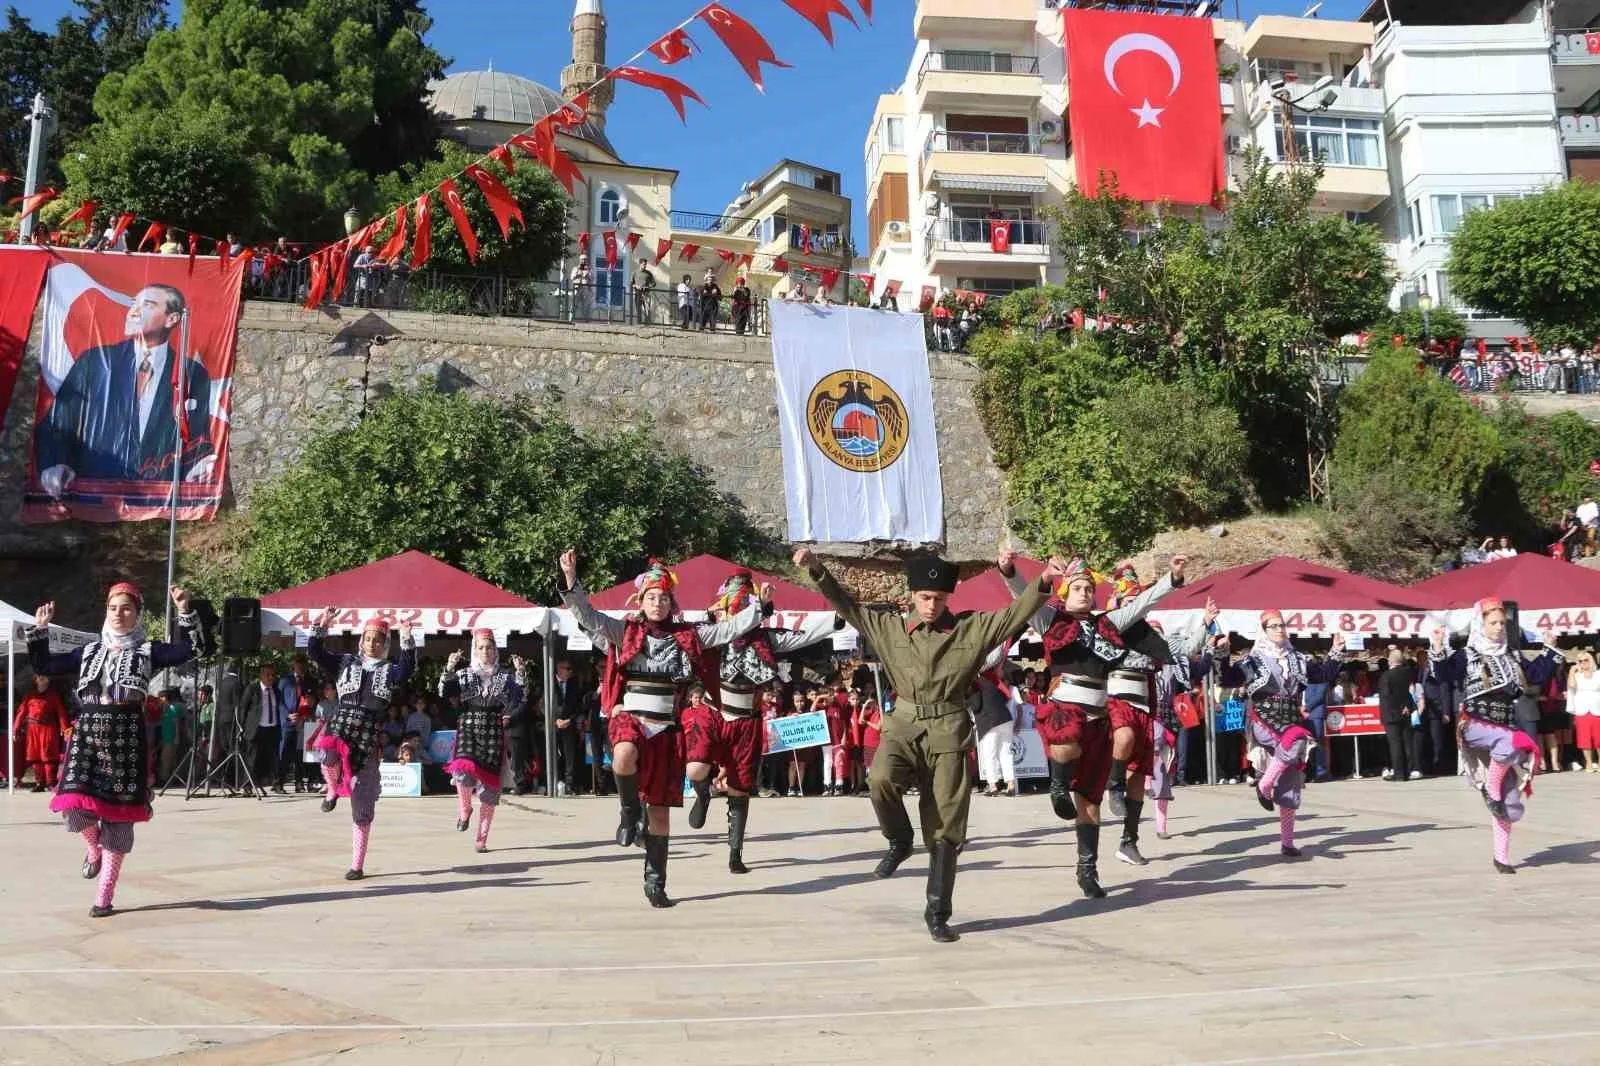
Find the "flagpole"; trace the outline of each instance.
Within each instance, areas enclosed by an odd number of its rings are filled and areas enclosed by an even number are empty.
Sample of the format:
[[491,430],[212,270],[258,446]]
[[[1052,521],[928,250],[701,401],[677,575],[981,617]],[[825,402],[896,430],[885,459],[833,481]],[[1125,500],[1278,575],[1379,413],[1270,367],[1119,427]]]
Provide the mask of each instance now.
[[[186,305],[181,314],[180,325],[180,351],[175,357],[174,389],[175,397],[173,472],[169,512],[169,532],[166,575],[166,584],[169,591],[175,582],[176,536],[178,506],[181,481],[181,463],[183,451],[183,424],[187,414],[185,393],[188,361],[190,312]],[[174,608],[170,595],[162,595],[165,602],[165,632],[167,641],[173,640],[174,624]]]

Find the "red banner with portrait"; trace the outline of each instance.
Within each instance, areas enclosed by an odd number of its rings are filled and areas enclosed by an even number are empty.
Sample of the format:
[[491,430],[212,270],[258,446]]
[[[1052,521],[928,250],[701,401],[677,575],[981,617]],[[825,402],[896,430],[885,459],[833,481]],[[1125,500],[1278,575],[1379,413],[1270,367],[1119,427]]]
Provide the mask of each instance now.
[[23,356],[31,323],[48,260],[47,254],[42,248],[0,248],[0,425],[4,421]]
[[213,518],[224,493],[231,396],[244,257],[231,261],[225,270],[208,258],[192,268],[185,257],[94,253],[53,249],[45,280],[40,383],[23,519],[44,522],[72,519],[95,522],[137,521],[167,516],[173,496],[174,464],[178,465],[177,516],[187,521]]

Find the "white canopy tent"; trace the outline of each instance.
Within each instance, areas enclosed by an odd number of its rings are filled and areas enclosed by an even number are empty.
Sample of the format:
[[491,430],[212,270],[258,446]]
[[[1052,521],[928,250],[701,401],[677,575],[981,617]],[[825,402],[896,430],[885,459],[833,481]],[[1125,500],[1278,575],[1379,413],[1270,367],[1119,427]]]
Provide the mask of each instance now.
[[[27,630],[35,622],[31,615],[0,599],[0,631],[5,639],[6,657],[6,688],[7,692],[6,733],[7,740],[6,763],[8,787],[14,793],[17,779],[15,760],[16,747],[15,722],[17,697],[15,681],[17,651],[19,646],[26,655]],[[51,624],[50,631],[51,650],[58,653],[86,644],[95,638],[95,634]]]

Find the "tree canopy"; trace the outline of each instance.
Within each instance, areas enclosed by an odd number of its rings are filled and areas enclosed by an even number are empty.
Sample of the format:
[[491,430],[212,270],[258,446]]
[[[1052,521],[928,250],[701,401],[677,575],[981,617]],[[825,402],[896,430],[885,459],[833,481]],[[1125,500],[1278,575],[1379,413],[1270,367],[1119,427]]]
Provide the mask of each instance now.
[[1600,332],[1600,184],[1575,179],[1522,199],[1501,199],[1493,207],[1467,213],[1451,243],[1448,270],[1453,293],[1470,307],[1518,319],[1548,347],[1566,343],[1589,344]]

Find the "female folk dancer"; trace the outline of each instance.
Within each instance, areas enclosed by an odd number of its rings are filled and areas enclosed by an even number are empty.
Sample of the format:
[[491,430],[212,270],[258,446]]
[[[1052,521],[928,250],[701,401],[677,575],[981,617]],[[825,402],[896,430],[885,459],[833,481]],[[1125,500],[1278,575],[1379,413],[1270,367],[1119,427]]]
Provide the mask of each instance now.
[[[1078,847],[1076,881],[1086,898],[1104,898],[1105,892],[1098,880],[1100,809],[1112,764],[1110,679],[1130,653],[1130,640],[1153,657],[1165,655],[1165,646],[1141,620],[1161,598],[1184,583],[1185,557],[1174,556],[1169,574],[1116,609],[1099,614],[1093,610],[1096,579],[1080,558],[1072,561],[1050,600],[1034,615],[1034,627],[1042,634],[1051,680],[1047,696],[1036,714],[1036,727],[1047,750],[1052,808],[1061,819],[1074,821]],[[1011,566],[1012,552],[1001,557],[1001,571],[1015,596],[1024,584]],[[1146,682],[1144,673],[1128,672],[1118,679],[1118,692],[1125,695]],[[1122,699],[1118,699],[1128,720],[1134,717]],[[1135,827],[1141,803],[1131,809]]]
[[177,641],[170,643],[148,641],[140,617],[143,599],[133,585],[121,582],[109,590],[101,639],[59,655],[49,652],[49,625],[56,611],[53,601],[38,607],[28,636],[30,657],[35,674],[50,676],[77,673],[76,693],[80,706],[51,810],[63,814],[68,830],[81,836],[87,846],[81,874],[87,879],[100,878],[90,917],[111,916],[115,891],[125,857],[133,848],[135,824],[151,819],[151,757],[144,705],[153,674],[209,653],[209,636],[183,588],[174,586],[168,591],[177,612]]
[[578,579],[576,550],[570,549],[560,556],[562,602],[606,659],[602,679],[602,706],[610,709],[609,736],[620,803],[617,843],[625,847],[644,840],[644,894],[654,908],[674,906],[665,889],[670,837],[670,807],[681,807],[685,769],[685,738],[678,719],[689,682],[702,670],[707,649],[721,646],[757,627],[762,607],[753,600],[734,616],[718,623],[697,625],[676,620],[675,575],[656,560],[634,582],[641,610],[624,621],[597,612]]
[[[729,872],[741,875],[750,871],[741,860],[751,797],[757,790],[763,743],[763,724],[756,707],[756,691],[779,680],[777,656],[797,651],[830,635],[837,623],[825,616],[796,631],[756,628],[728,643],[721,651],[717,681],[720,689],[707,694],[712,704],[684,711],[687,771],[696,796],[687,819],[691,829],[703,828],[708,812],[712,764],[720,765],[726,773],[728,812]],[[736,616],[748,607],[756,590],[752,573],[740,569],[725,579],[708,614],[718,623]],[[771,616],[773,586],[762,584],[758,594],[763,618]]]
[[37,672],[34,677],[35,690],[25,696],[17,710],[12,730],[24,736],[24,763],[32,768],[34,776],[33,793],[56,787],[64,733],[68,724],[67,712],[59,695],[53,690],[49,676]]
[[1481,792],[1492,817],[1495,870],[1505,875],[1517,872],[1509,858],[1510,827],[1523,817],[1525,796],[1531,796],[1533,779],[1540,759],[1537,741],[1516,726],[1516,705],[1519,697],[1534,695],[1551,677],[1562,660],[1547,629],[1538,633],[1542,646],[1539,657],[1530,661],[1523,659],[1519,644],[1507,639],[1508,612],[1501,600],[1489,598],[1478,602],[1465,649],[1451,653],[1443,626],[1433,631],[1430,658],[1436,672],[1464,688],[1464,696],[1457,726],[1458,745],[1470,785]]
[[1259,615],[1261,633],[1248,655],[1237,664],[1224,662],[1221,677],[1222,686],[1243,688],[1251,703],[1246,727],[1250,758],[1258,773],[1255,789],[1257,801],[1269,812],[1278,807],[1281,854],[1286,858],[1299,858],[1302,853],[1294,843],[1295,813],[1301,804],[1307,760],[1315,740],[1304,717],[1302,698],[1307,683],[1331,683],[1338,677],[1344,658],[1343,635],[1334,634],[1328,659],[1314,663],[1291,645],[1281,612],[1273,608]]
[[331,813],[340,797],[350,798],[352,825],[352,861],[344,879],[354,881],[364,878],[364,864],[381,787],[379,730],[392,696],[415,670],[415,645],[410,622],[400,624],[400,652],[397,662],[388,658],[390,623],[378,618],[369,619],[361,629],[358,654],[335,654],[323,648],[327,630],[340,611],[330,606],[312,629],[307,652],[335,682],[339,703],[315,744],[321,755],[323,775],[328,787],[321,809]]
[[[1154,671],[1154,686],[1156,705],[1152,723],[1153,763],[1146,794],[1156,802],[1156,834],[1158,839],[1168,839],[1168,808],[1172,798],[1178,750],[1184,727],[1177,714],[1176,701],[1179,696],[1190,692],[1194,677],[1208,675],[1211,661],[1206,650],[1207,637],[1219,612],[1216,604],[1208,598],[1202,626],[1198,632],[1167,639],[1171,660]],[[1163,633],[1163,627],[1152,620],[1149,624],[1157,633]]]
[[473,631],[470,666],[461,669],[462,652],[451,653],[437,688],[442,699],[460,697],[461,707],[451,760],[444,766],[458,792],[460,806],[456,829],[464,833],[470,824],[474,791],[479,799],[479,822],[475,842],[476,852],[487,853],[487,840],[501,793],[506,747],[506,727],[522,713],[527,685],[526,662],[519,656],[512,656],[513,670],[501,668],[493,630],[482,628]]

